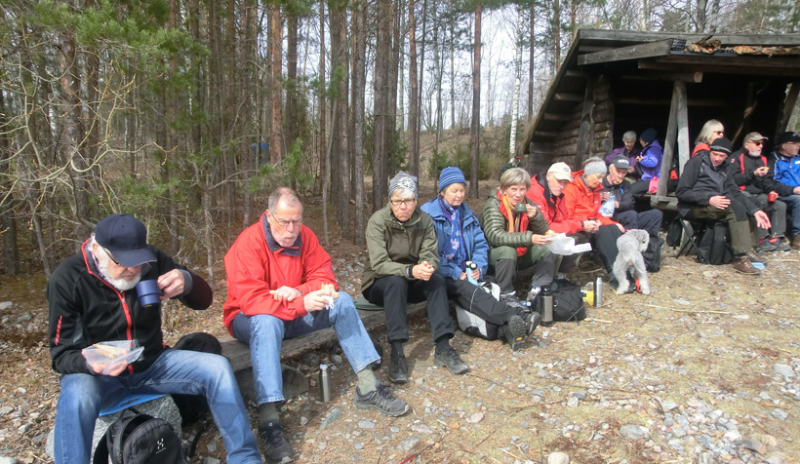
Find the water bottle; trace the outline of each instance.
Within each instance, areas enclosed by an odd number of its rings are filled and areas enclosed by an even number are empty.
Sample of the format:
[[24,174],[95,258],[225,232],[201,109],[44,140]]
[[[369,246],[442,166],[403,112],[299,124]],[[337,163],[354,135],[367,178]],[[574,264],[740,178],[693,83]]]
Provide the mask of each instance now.
[[320,364],[320,381],[319,381],[322,397],[322,401],[326,403],[330,401],[330,397],[328,365],[326,364]]
[[553,322],[553,294],[550,286],[543,286],[539,296],[540,300],[540,307],[541,323],[544,325],[551,325]]
[[597,277],[595,281],[594,288],[594,306],[597,307],[601,306],[603,303],[603,281],[601,277]]
[[472,273],[472,272],[478,268],[476,263],[469,261],[467,261],[465,265],[465,271],[467,278],[468,281],[472,284],[476,286],[478,286],[478,285],[477,281],[473,278]]

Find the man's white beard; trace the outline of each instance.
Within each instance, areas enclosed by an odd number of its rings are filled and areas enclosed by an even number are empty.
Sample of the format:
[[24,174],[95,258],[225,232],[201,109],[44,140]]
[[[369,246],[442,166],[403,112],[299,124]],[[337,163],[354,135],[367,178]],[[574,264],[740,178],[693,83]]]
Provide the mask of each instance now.
[[97,260],[98,268],[103,278],[114,287],[121,292],[124,292],[133,289],[137,285],[141,278],[141,274],[136,276],[133,280],[117,279],[111,278],[108,268],[110,262],[110,258],[106,256],[98,255]]

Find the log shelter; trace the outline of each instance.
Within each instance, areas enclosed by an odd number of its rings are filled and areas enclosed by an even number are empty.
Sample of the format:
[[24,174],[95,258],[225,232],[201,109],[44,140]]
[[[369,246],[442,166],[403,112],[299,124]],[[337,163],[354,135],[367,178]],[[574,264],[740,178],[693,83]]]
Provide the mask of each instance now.
[[[776,135],[785,131],[800,90],[800,34],[764,35],[715,35],[580,29],[577,34],[535,117],[526,129],[519,154],[528,154],[528,169],[533,174],[543,171],[553,162],[564,161],[577,170],[589,156],[606,156],[613,148],[622,146],[622,134],[631,129],[638,135],[650,126],[655,128],[664,149],[661,179],[668,178],[676,152],[681,170],[689,158],[694,139],[708,119],[720,119],[735,147],[741,145],[744,135],[751,131],[757,131],[774,140]],[[664,209],[675,208],[675,196],[667,196],[666,182],[660,182],[658,192],[650,199],[654,206]]]

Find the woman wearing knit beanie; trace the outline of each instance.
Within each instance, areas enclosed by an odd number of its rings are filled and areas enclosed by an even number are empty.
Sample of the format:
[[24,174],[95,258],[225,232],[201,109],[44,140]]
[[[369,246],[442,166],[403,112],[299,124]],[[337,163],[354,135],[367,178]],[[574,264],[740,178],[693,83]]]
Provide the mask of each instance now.
[[660,176],[661,167],[663,155],[663,150],[657,139],[658,133],[655,129],[651,127],[642,132],[640,136],[640,143],[643,147],[641,153],[636,158],[637,164],[641,169],[642,173],[641,180],[635,183],[631,186],[631,193],[636,195],[648,192],[651,180]]
[[[456,167],[447,167],[442,170],[439,180],[439,196],[423,205],[421,209],[433,219],[438,245],[439,266],[436,271],[445,278],[448,296],[457,302],[458,306],[486,321],[486,333],[470,333],[488,339],[505,338],[513,350],[518,349],[526,336],[533,332],[539,321],[539,314],[521,305],[509,305],[496,299],[478,287],[478,282],[482,280],[488,270],[488,244],[477,217],[464,201],[466,189],[466,180],[461,170]],[[468,268],[467,263],[474,263],[475,269]]]
[[407,319],[407,303],[426,301],[428,318],[435,345],[434,361],[436,365],[447,368],[451,373],[462,374],[470,370],[449,342],[454,335],[454,329],[450,318],[445,279],[436,272],[439,263],[436,237],[432,219],[416,207],[418,199],[417,178],[401,171],[389,183],[389,201],[385,207],[375,212],[369,220],[366,230],[366,239],[369,256],[362,276],[362,293],[369,302],[384,307],[388,340],[391,346],[389,378],[392,382],[400,384],[408,382],[408,374],[403,345],[409,338]]

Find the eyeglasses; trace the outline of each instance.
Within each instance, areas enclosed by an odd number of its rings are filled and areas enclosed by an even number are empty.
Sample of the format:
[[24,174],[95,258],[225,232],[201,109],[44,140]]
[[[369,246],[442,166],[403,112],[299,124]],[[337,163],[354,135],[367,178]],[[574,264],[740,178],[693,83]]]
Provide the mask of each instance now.
[[121,266],[120,262],[117,261],[110,252],[106,249],[101,247],[103,250],[114,264],[118,266]]
[[394,207],[400,206],[404,207],[413,205],[418,200],[414,199],[401,199],[399,200],[390,200],[390,202]]
[[275,218],[273,215],[273,218],[277,224],[283,228],[287,228],[290,224],[294,226],[295,227],[300,227],[302,224],[302,219],[296,220],[288,220]]

